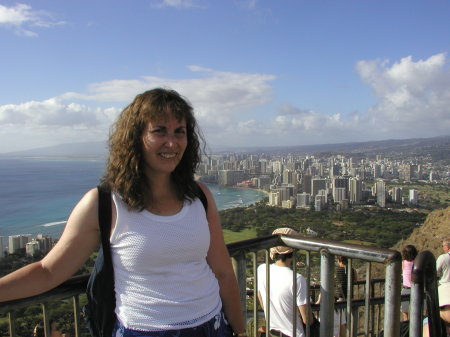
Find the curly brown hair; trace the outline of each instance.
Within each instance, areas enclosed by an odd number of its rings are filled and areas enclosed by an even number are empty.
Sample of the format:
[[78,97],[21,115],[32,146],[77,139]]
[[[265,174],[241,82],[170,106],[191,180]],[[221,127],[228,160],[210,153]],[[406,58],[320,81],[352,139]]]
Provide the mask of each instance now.
[[111,189],[118,192],[130,209],[142,210],[152,202],[151,187],[145,175],[142,150],[142,135],[149,121],[167,118],[170,112],[179,120],[186,120],[187,146],[180,162],[176,168],[171,174],[173,185],[180,200],[192,200],[198,196],[198,186],[194,179],[194,173],[201,159],[200,143],[203,139],[194,116],[192,107],[187,100],[174,90],[157,88],[137,95],[133,101],[122,111],[112,128],[109,139],[109,156],[107,162],[105,174],[102,179],[102,183],[106,183]]

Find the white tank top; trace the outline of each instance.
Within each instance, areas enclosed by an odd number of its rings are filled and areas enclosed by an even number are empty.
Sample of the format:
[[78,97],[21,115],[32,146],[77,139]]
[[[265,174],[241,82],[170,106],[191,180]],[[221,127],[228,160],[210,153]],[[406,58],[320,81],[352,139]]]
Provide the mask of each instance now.
[[206,261],[206,257],[210,243],[210,232],[203,205],[198,198],[193,203],[186,202],[179,213],[169,216],[159,216],[146,211],[129,211],[119,195],[113,193],[113,198],[117,211],[117,218],[114,230],[110,238],[115,281],[116,303],[116,314],[121,323],[128,329],[147,331],[155,331],[188,328],[197,326],[209,320],[221,310],[218,281]]

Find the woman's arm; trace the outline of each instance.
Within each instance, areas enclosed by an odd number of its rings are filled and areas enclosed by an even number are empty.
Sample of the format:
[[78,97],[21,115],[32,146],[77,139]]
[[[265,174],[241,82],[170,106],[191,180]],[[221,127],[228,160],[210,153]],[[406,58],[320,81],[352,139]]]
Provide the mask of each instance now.
[[55,287],[71,277],[85,262],[98,245],[100,239],[98,227],[98,193],[97,189],[92,189],[83,197],[75,207],[70,216],[60,240],[42,260],[28,265],[9,274],[0,279],[0,302],[32,296],[42,293]]
[[209,224],[211,240],[210,247],[207,256],[207,261],[218,280],[223,307],[224,312],[233,330],[236,334],[245,332],[245,325],[240,300],[238,284],[233,270],[229,254],[224,241],[223,235],[218,212],[215,202],[208,188],[204,184],[199,183],[207,198],[208,204],[207,216]]

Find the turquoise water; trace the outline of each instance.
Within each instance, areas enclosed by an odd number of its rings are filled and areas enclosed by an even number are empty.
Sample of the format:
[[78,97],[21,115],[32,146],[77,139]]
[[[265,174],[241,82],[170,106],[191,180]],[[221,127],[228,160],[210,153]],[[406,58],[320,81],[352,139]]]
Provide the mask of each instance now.
[[[18,234],[45,234],[59,237],[71,211],[80,198],[91,188],[97,185],[104,168],[104,161],[68,160],[0,159],[0,236],[6,236]],[[266,196],[263,192],[247,189],[226,188],[214,185],[208,185],[215,199],[219,210],[240,206],[246,206],[254,203]]]

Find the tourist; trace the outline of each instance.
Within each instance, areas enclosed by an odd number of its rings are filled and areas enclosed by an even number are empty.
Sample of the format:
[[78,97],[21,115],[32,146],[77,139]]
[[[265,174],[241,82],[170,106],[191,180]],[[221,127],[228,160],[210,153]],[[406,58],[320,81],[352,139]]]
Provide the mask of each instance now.
[[443,240],[442,244],[442,248],[444,252],[445,253],[441,255],[437,258],[436,265],[437,271],[437,275],[439,278],[439,283],[442,284],[446,283],[450,283],[450,238],[447,238]]
[[[402,286],[401,295],[411,295],[411,276],[413,268],[414,260],[418,253],[416,247],[412,245],[406,245],[402,250]],[[401,311],[403,314],[403,320],[408,322],[409,318],[409,307],[410,301],[401,301]]]
[[[160,336],[246,336],[238,286],[224,240],[217,208],[209,190],[204,184],[194,181],[194,172],[200,160],[200,137],[191,105],[175,91],[163,89],[154,89],[138,95],[119,115],[109,139],[109,154],[105,175],[101,181],[112,189],[113,210],[110,241],[113,262],[116,299],[116,320],[113,336],[140,334],[147,337]],[[98,246],[100,241],[98,217],[98,189],[91,189],[75,207],[57,244],[42,260],[24,267],[0,279],[0,302],[36,295],[55,287],[72,276],[85,262]],[[199,199],[201,194],[199,187],[207,197],[207,212]]]
[[[293,295],[293,271],[291,267],[293,259],[293,249],[285,246],[278,246],[270,249],[270,256],[274,263],[270,265],[270,325],[269,329],[271,333],[284,336],[292,336],[293,328],[293,319],[294,315],[292,301]],[[317,322],[314,318],[310,309],[310,313],[309,320],[307,314],[307,296],[306,279],[301,275],[297,273],[297,293],[295,294],[298,308],[296,327],[296,336],[299,337],[305,336],[304,326],[308,321],[312,324]],[[257,268],[258,278],[258,297],[265,312],[267,312],[266,293],[266,264],[262,264]],[[297,232],[289,228],[280,228],[275,230],[272,234],[298,235]]]

